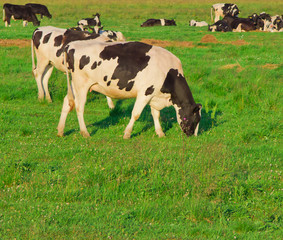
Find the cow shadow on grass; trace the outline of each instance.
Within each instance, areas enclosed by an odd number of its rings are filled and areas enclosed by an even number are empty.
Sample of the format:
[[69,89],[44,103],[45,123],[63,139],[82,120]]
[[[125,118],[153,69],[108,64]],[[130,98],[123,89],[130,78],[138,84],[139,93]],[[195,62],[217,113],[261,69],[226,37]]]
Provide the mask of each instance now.
[[[129,103],[127,106],[122,106],[123,100],[118,100],[115,104],[114,109],[110,111],[109,116],[99,121],[87,125],[91,136],[95,135],[99,129],[106,129],[117,124],[122,121],[125,121],[125,127],[129,123],[134,105],[134,102]],[[202,110],[202,116],[199,128],[199,135],[206,132],[210,129],[219,125],[219,123],[217,120],[218,116],[222,115],[222,112],[218,111],[215,112]],[[162,129],[165,134],[172,128],[174,124],[177,124],[176,113],[174,107],[170,106],[165,108],[161,110],[160,118],[160,122]],[[141,130],[136,133],[134,129],[131,136],[134,137],[139,136],[143,132],[147,131],[151,128],[154,128],[154,124],[149,104],[143,110],[141,115],[137,122],[141,122],[145,123]],[[65,135],[69,135],[78,130],[72,129],[65,133]],[[123,134],[123,132],[120,133]]]
[[219,122],[218,117],[222,115],[222,112],[220,111],[215,111],[217,112],[211,111],[206,112],[205,110],[202,110],[201,115],[201,120],[200,122],[198,135],[202,135],[203,133],[208,131],[212,128],[217,127],[222,122]]
[[[122,106],[123,100],[118,100],[115,104],[115,108],[109,112],[109,116],[102,120],[88,125],[87,128],[96,128],[91,130],[90,135],[95,135],[99,129],[106,129],[117,124],[122,121],[125,122],[125,127],[129,123],[134,105],[134,102],[130,103],[126,106]],[[176,121],[176,114],[174,108],[169,107],[161,110],[160,122],[164,133],[170,129]],[[141,115],[137,121],[137,122],[141,122],[145,123],[141,130],[136,133],[134,129],[131,136],[133,137],[137,136],[151,128],[154,128],[154,124],[149,104],[143,110]]]

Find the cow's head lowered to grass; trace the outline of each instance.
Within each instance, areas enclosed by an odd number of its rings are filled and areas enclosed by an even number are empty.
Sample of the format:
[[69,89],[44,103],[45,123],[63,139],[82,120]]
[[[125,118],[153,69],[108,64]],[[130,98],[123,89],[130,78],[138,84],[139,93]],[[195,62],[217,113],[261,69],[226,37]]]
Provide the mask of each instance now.
[[195,102],[189,87],[184,77],[180,60],[170,52],[165,49],[139,42],[109,43],[88,40],[86,41],[75,41],[68,44],[65,49],[65,60],[68,70],[72,76],[72,81],[70,85],[68,77],[68,93],[64,100],[61,116],[58,126],[58,135],[62,136],[64,131],[65,123],[68,112],[74,107],[76,108],[80,127],[81,134],[86,137],[89,136],[84,120],[83,115],[88,90],[94,90],[112,98],[124,99],[127,98],[136,98],[130,121],[125,130],[124,134],[124,138],[130,138],[134,123],[139,117],[146,104],[150,105],[156,133],[160,137],[164,136],[159,120],[160,110],[167,106],[173,105],[176,111],[177,119],[180,126],[184,133],[188,136],[193,134],[197,134],[198,126],[201,117],[200,114],[201,105]]

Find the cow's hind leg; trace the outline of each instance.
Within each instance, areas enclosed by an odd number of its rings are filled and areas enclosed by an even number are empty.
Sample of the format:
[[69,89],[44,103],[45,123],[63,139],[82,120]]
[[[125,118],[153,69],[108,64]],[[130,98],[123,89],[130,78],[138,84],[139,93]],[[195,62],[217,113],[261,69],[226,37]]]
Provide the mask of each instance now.
[[43,75],[42,81],[43,89],[45,94],[45,98],[49,101],[47,102],[52,102],[52,101],[49,91],[48,86],[48,82],[53,70],[53,66],[51,65],[47,65]]
[[150,98],[148,97],[137,97],[134,107],[132,111],[132,113],[130,121],[126,128],[124,132],[124,136],[123,137],[124,139],[128,139],[130,138],[134,123],[139,118],[142,111],[148,102],[149,102]]
[[68,96],[68,94],[64,99],[63,105],[60,118],[59,123],[57,127],[58,132],[57,135],[59,136],[63,136],[64,132],[64,130],[66,119],[68,114],[72,109],[72,107],[69,101]]
[[151,113],[153,117],[154,123],[156,134],[160,137],[161,137],[165,136],[164,132],[162,130],[159,120],[160,115],[160,111],[155,109],[156,108],[151,107]]
[[[43,100],[44,98],[44,91],[43,80],[45,77],[45,84],[49,82],[48,81],[47,77],[49,75],[48,79],[49,78],[51,74],[53,68],[50,68],[49,63],[49,61],[45,59],[43,59],[39,56],[37,56],[37,65],[35,69],[33,69],[33,74],[35,78],[37,84],[38,90],[38,98],[39,100]],[[50,97],[48,90],[48,87],[47,90],[49,97]],[[44,76],[46,75],[47,73],[47,76]]]

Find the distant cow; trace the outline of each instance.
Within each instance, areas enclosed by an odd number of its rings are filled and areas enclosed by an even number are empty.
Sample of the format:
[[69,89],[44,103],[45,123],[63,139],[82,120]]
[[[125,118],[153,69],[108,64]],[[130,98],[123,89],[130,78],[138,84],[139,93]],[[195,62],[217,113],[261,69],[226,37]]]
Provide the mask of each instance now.
[[130,138],[134,123],[138,119],[144,108],[148,104],[150,105],[156,133],[160,137],[164,136],[159,120],[160,110],[167,106],[173,105],[176,111],[177,120],[184,133],[188,136],[193,134],[197,135],[199,122],[201,117],[200,113],[201,105],[195,103],[194,99],[184,76],[181,63],[179,59],[171,53],[165,49],[139,42],[110,43],[100,42],[90,40],[88,41],[77,41],[69,43],[65,49],[67,67],[72,77],[71,86],[68,77],[68,93],[64,99],[60,120],[58,126],[58,136],[63,136],[66,118],[69,112],[75,107],[77,112],[81,134],[85,137],[89,136],[83,117],[85,103],[89,89],[94,90],[112,98],[124,99],[127,98],[136,98],[130,121],[124,132],[124,139]]
[[145,27],[158,26],[176,26],[175,20],[171,19],[173,20],[161,19],[150,19],[146,20],[143,24],[142,22],[141,27]]
[[190,22],[190,26],[194,26],[198,27],[209,26],[207,25],[209,24],[204,21],[198,22],[194,20],[191,20]]
[[[63,64],[63,54],[64,48],[69,42],[79,40],[95,39],[98,41],[105,41],[110,40],[103,36],[96,34],[91,34],[87,32],[82,31],[78,31],[63,29],[50,26],[40,27],[35,30],[33,34],[31,43],[32,49],[32,68],[33,74],[36,80],[38,88],[38,99],[43,100],[45,95],[46,99],[50,102],[52,101],[50,95],[48,88],[48,81],[50,77],[54,67],[61,71],[65,71],[65,68]],[[109,107],[113,109],[114,105],[110,98],[107,99]],[[35,66],[34,51],[37,59],[37,65]]]
[[208,30],[212,32],[228,32],[232,31],[232,29],[226,21],[222,20],[218,20],[217,22],[212,25],[210,25],[208,26]]
[[226,3],[218,3],[213,5],[212,4],[211,13],[211,20],[213,20],[213,16],[212,12],[214,11],[215,17],[214,22],[216,22],[220,20],[220,17],[224,17],[228,14],[230,14],[232,16],[238,17],[236,16],[240,13],[239,9],[236,4]]
[[77,25],[83,30],[84,28],[88,28],[94,30],[92,29],[96,26],[101,26],[100,15],[99,13],[95,13],[97,14],[93,15],[93,18],[85,18],[77,22]]
[[126,39],[122,33],[118,31],[107,30],[103,30],[103,27],[102,26],[98,27],[100,26],[95,26],[93,30],[93,32],[107,37],[108,38],[112,40],[110,41],[126,41]]
[[237,32],[244,32],[249,31],[256,30],[256,27],[253,21],[249,18],[237,18],[239,17],[232,16],[229,14],[222,19],[222,21],[224,21],[231,27],[232,31]]
[[42,20],[43,16],[49,17],[47,18],[52,18],[52,16],[48,10],[48,9],[45,5],[32,3],[27,3],[29,4],[25,4],[25,6],[31,7],[32,10],[34,14],[40,14]]
[[30,7],[23,5],[15,5],[6,3],[6,4],[3,5],[3,20],[5,23],[6,28],[9,24],[9,28],[11,26],[10,23],[11,18],[15,20],[23,20],[23,26],[27,26],[27,22],[32,22],[34,26],[38,26],[41,24],[40,23]]
[[274,16],[272,16],[271,19],[271,23],[269,27],[269,30],[274,32],[275,30],[275,32],[278,31],[282,31],[281,28],[282,30],[283,26],[282,16],[276,15]]

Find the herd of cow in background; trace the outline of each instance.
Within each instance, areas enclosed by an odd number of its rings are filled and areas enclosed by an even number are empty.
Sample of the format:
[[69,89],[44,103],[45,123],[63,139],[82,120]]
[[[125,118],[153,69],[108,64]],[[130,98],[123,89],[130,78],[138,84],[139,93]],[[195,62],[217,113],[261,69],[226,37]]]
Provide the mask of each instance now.
[[[239,18],[240,10],[236,4],[228,3],[218,3],[211,6],[211,20],[213,20],[213,11],[215,15],[214,22],[211,26],[206,21],[199,21],[191,20],[189,25],[199,27],[208,26],[208,30],[213,32],[217,31],[222,32],[230,32],[228,31],[239,32],[254,31],[254,30],[274,32],[283,31],[283,15],[276,15],[272,16],[264,12],[260,13],[261,14],[254,13],[246,18]],[[36,26],[41,25],[36,16],[38,13],[41,17],[45,16],[51,18],[52,16],[45,5],[40,4],[30,3],[23,5],[16,5],[7,3],[3,5],[3,18],[6,28],[10,23],[11,18],[15,20],[23,19],[23,26],[27,26],[27,22],[31,22]],[[73,30],[92,30],[93,32],[106,34],[101,25],[98,25],[100,15],[98,13],[92,17],[94,18],[89,18],[83,19],[78,22],[78,28],[74,27]],[[141,27],[164,26],[176,26],[175,20],[161,19],[149,19],[140,25]]]
[[[48,88],[48,82],[54,67],[60,71],[66,72],[68,83],[68,93],[64,99],[60,120],[57,128],[59,137],[63,135],[67,115],[72,109],[76,108],[81,133],[85,138],[89,136],[83,117],[85,103],[88,90],[105,94],[109,108],[115,108],[111,98],[136,98],[130,121],[125,130],[124,138],[130,138],[134,123],[139,117],[146,104],[150,105],[156,133],[160,137],[164,136],[159,120],[161,109],[173,105],[176,111],[177,120],[183,132],[188,136],[197,135],[199,123],[201,118],[201,104],[196,104],[189,87],[184,77],[180,60],[170,52],[162,48],[139,42],[127,42],[122,33],[117,31],[103,30],[100,19],[100,14],[96,13],[92,18],[85,18],[78,21],[76,27],[65,29],[49,26],[39,27],[33,32],[31,44],[32,50],[32,71],[37,83],[38,91],[38,98],[41,100],[45,98],[51,102],[51,98]],[[207,28],[211,31],[246,31],[258,29],[263,30],[271,29],[280,31],[282,27],[282,17],[271,17],[267,14],[254,14],[246,19],[238,18],[239,10],[235,4],[214,4],[213,8],[215,15],[215,23]],[[29,3],[25,5],[3,4],[3,19],[6,26],[10,26],[10,20],[22,19],[25,27],[29,21],[36,26],[41,25],[36,16],[37,15],[53,18],[45,5]],[[149,19],[140,25],[141,27],[162,26],[176,26],[176,21],[164,19]],[[189,23],[193,26],[206,26],[204,22],[197,22],[193,20]],[[70,84],[69,73],[73,77]]]

